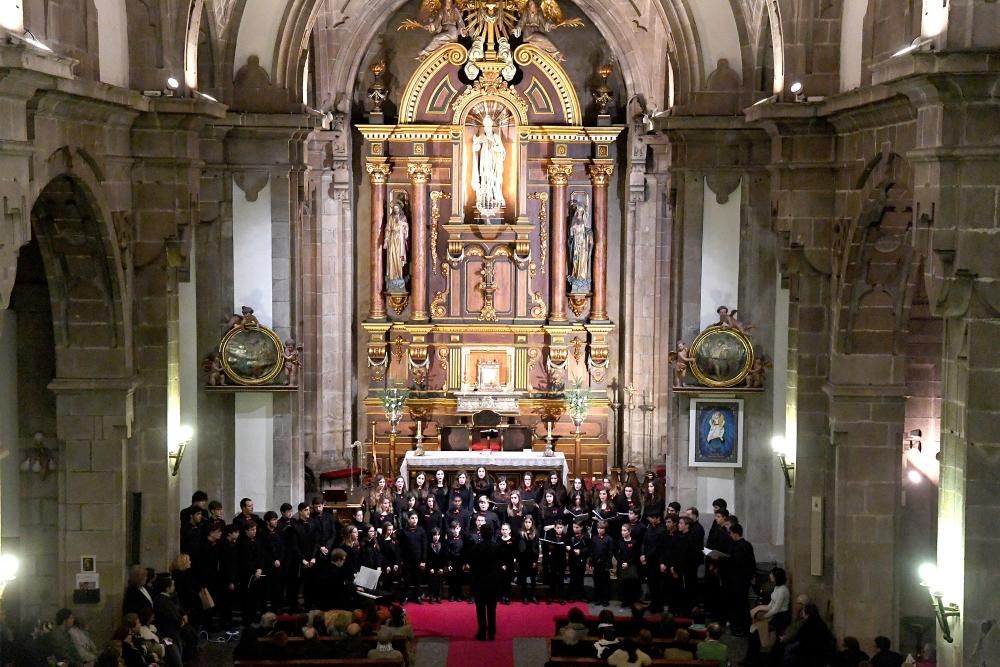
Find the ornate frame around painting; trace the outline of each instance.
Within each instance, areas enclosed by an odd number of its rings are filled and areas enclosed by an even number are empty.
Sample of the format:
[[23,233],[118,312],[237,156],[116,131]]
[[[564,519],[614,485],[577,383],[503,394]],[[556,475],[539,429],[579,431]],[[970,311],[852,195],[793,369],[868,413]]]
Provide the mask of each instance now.
[[689,450],[689,467],[742,467],[743,449],[743,399],[692,398],[690,403]]

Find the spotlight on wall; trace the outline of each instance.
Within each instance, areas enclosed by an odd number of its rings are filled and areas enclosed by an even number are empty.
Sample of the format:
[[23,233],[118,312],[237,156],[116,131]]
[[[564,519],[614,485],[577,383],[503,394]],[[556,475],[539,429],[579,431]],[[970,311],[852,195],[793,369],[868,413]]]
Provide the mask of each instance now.
[[180,85],[179,80],[172,76],[167,78],[167,85],[170,89],[174,90],[178,89]]
[[800,81],[796,81],[790,86],[789,90],[794,96],[795,102],[806,102],[806,97],[804,91],[804,86]]
[[953,638],[951,634],[951,619],[960,617],[961,613],[957,604],[952,603],[946,605],[943,601],[943,595],[940,584],[940,577],[936,564],[929,562],[919,565],[918,572],[920,579],[920,585],[928,589],[934,608],[936,617],[944,640],[949,643],[953,643]]
[[907,473],[907,478],[910,483],[914,485],[918,485],[923,481],[923,477],[920,472],[914,469],[910,469]]
[[179,425],[177,432],[175,442],[168,451],[168,460],[171,476],[177,475],[186,449],[193,439],[194,435],[194,431],[192,427],[188,425]]
[[793,488],[795,467],[795,463],[787,461],[787,443],[785,437],[780,435],[774,435],[771,440],[771,445],[772,449],[777,456],[779,464],[784,475],[786,487],[790,489]]
[[894,53],[891,57],[897,57],[905,55],[920,49],[925,46],[929,45],[933,43],[933,38],[919,36],[913,40],[910,45],[906,46]]
[[0,600],[2,600],[3,594],[7,584],[15,579],[19,568],[19,562],[18,558],[10,554],[0,554]]

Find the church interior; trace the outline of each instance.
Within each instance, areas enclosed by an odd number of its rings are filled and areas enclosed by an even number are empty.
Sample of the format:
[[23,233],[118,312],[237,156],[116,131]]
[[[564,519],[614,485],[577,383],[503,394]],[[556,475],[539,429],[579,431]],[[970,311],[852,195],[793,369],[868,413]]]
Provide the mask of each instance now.
[[472,475],[482,466],[490,480],[558,476],[567,487],[656,489],[660,500],[697,508],[708,531],[716,498],[726,499],[762,569],[784,568],[792,596],[807,595],[837,638],[889,638],[896,649],[950,667],[1000,665],[1000,581],[991,511],[1000,508],[1000,197],[1000,2],[982,0],[3,0],[0,11],[0,601],[9,626],[71,608],[101,646],[119,625],[130,567],[167,571],[183,545],[182,511],[201,490],[233,517],[249,497],[259,515],[321,496],[330,515],[349,521],[376,479]]

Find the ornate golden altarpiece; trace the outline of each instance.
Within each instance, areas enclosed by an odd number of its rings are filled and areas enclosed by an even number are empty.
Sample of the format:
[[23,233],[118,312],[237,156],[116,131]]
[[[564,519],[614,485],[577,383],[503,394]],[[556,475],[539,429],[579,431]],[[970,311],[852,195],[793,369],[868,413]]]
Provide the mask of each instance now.
[[[544,451],[551,421],[553,447],[566,455],[571,474],[602,473],[609,465],[609,405],[607,393],[611,323],[607,314],[607,249],[608,187],[615,165],[615,143],[622,126],[584,127],[579,97],[557,56],[530,44],[513,45],[507,54],[488,48],[476,61],[478,77],[468,82],[469,50],[459,42],[443,45],[420,62],[402,94],[397,125],[357,125],[366,142],[364,164],[371,183],[370,258],[370,310],[361,325],[367,333],[368,389],[365,407],[369,442],[383,470],[397,470],[405,452],[420,443],[424,449],[463,448],[477,408],[494,408],[508,429],[516,427],[526,439],[505,446]],[[567,412],[566,390],[590,389],[589,411],[578,428]],[[409,389],[398,423],[389,423],[381,395],[391,386]]]

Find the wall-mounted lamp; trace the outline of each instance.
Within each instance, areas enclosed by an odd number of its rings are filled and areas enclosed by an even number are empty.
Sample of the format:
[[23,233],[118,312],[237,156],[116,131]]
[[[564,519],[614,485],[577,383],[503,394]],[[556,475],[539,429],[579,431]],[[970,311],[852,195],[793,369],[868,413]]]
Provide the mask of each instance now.
[[803,103],[807,101],[806,98],[803,85],[800,81],[796,81],[790,86],[789,90],[794,96],[795,102]]
[[951,634],[950,619],[960,617],[961,613],[957,604],[944,604],[937,567],[934,563],[927,562],[921,565],[918,570],[921,585],[928,589],[934,608],[936,617],[944,640],[949,643],[954,642]]
[[890,56],[892,57],[898,57],[915,51],[933,43],[933,38],[919,36],[913,40],[910,45],[902,48]]
[[772,449],[777,456],[779,464],[783,472],[787,488],[792,489],[794,481],[795,463],[787,460],[787,443],[783,435],[774,435],[771,440],[771,445]]
[[177,476],[186,449],[193,439],[194,431],[192,427],[188,425],[179,425],[174,445],[168,450],[168,460],[171,476]]
[[45,446],[45,438],[44,434],[40,432],[36,432],[33,437],[35,445],[33,449],[29,451],[19,467],[22,472],[30,472],[41,475],[43,480],[47,478],[48,474],[57,470],[57,464],[55,454],[52,449]]

